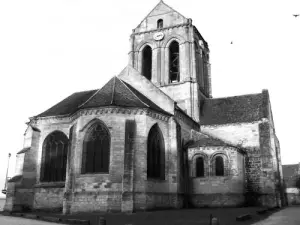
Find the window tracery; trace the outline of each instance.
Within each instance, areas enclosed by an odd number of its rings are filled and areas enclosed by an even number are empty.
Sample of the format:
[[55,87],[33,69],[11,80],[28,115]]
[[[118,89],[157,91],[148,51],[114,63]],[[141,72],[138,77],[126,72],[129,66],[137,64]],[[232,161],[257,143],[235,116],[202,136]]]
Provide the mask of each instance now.
[[97,122],[90,127],[85,136],[83,143],[82,169],[82,173],[109,173],[110,140],[110,136],[107,128],[101,123]]
[[68,153],[68,140],[67,136],[63,133],[59,131],[55,131],[47,136],[43,144],[42,162],[41,171],[41,175],[40,180],[43,182],[55,182],[64,181],[66,177],[67,151]]

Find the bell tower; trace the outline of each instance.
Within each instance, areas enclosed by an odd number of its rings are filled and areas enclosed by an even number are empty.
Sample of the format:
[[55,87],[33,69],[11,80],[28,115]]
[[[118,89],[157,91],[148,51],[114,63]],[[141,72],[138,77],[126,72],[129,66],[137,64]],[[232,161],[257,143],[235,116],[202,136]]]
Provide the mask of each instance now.
[[209,50],[208,45],[196,28],[192,23],[192,20],[185,17],[173,9],[161,0],[133,31],[130,38],[131,49],[129,53],[129,64],[141,73],[141,74],[177,102],[178,106],[196,121],[199,122],[200,116],[201,99],[206,98],[211,98],[211,82],[209,56]]

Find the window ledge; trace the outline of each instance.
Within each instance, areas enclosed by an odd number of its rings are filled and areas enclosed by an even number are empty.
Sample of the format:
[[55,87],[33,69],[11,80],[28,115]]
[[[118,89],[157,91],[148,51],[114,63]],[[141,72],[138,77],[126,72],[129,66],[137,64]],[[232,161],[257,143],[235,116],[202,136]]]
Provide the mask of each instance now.
[[165,182],[166,180],[167,179],[155,178],[147,178],[146,181],[160,182]]
[[64,188],[65,186],[65,181],[61,181],[63,182],[42,182],[34,185],[34,188]]
[[106,175],[107,176],[111,174],[108,172],[98,172],[96,173],[86,173],[80,174],[76,177],[89,177],[93,176]]
[[206,177],[192,177],[192,179],[198,179],[203,180],[207,180],[211,177],[208,176],[204,176]]

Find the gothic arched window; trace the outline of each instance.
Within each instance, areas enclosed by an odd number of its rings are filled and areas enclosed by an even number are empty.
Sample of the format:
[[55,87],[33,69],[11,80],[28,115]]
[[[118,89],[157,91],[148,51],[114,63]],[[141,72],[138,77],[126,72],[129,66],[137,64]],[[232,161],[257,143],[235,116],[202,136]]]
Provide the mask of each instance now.
[[146,77],[149,80],[151,80],[152,74],[152,50],[150,46],[148,45],[143,49],[142,54],[142,75]]
[[163,28],[163,20],[161,19],[160,18],[157,22],[157,27],[158,29]]
[[147,146],[147,177],[150,178],[155,178],[164,179],[165,177],[165,152],[164,141],[163,136],[157,124],[150,129],[148,137]]
[[198,157],[196,160],[196,177],[204,177],[204,161],[203,157]]
[[110,137],[109,132],[105,125],[99,122],[94,123],[88,130],[85,136],[83,143],[82,167],[82,173],[109,173],[110,149]]
[[218,176],[224,176],[224,161],[222,156],[217,156],[215,159],[215,175]]
[[178,42],[174,41],[170,44],[169,49],[169,78],[171,83],[174,82],[179,82],[180,80],[180,69],[179,62],[180,64],[179,57],[179,46]]
[[67,136],[63,133],[59,131],[55,131],[47,136],[43,144],[42,160],[41,169],[41,176],[40,178],[41,182],[54,182],[65,181],[66,175],[67,151],[68,153],[68,140]]

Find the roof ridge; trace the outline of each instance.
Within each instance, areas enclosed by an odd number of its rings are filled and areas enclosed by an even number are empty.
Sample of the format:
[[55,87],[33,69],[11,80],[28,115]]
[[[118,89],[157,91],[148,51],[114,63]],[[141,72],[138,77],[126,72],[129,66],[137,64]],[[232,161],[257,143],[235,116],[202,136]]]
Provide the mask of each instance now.
[[230,96],[222,97],[212,98],[208,98],[204,100],[213,100],[222,99],[226,99],[238,97],[252,96],[255,95],[262,95],[262,93],[253,93],[249,94],[238,95]]
[[186,19],[188,19],[188,18],[184,16],[176,10],[170,6],[162,0],[161,1],[161,2],[171,9],[176,12],[180,15]]
[[114,81],[113,85],[112,96],[111,103],[110,103],[112,106],[114,99],[115,87],[116,77],[115,75],[114,77]]
[[[155,88],[158,92],[159,90],[159,93],[163,95],[173,102],[173,103],[177,102],[167,94],[164,92],[150,81],[150,83],[154,89]],[[129,68],[133,70],[141,76],[147,80],[149,80],[144,77],[145,76],[142,76],[140,72],[136,69],[130,65],[129,65],[124,69],[127,69],[127,74],[129,77]],[[122,78],[118,78],[121,80],[122,80]],[[138,91],[135,87],[134,89],[136,89]],[[139,92],[142,94],[140,91]],[[124,82],[126,82],[125,80]]]
[[83,103],[76,108],[80,108],[86,104],[99,92],[102,88],[99,89],[91,96]]
[[141,102],[148,107],[150,107],[150,106],[141,100],[131,89],[127,86],[125,82],[124,82],[120,79],[118,77],[118,79],[131,93]]

